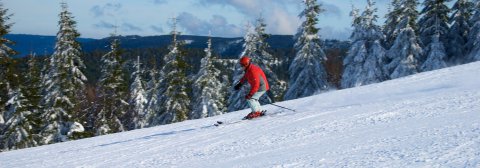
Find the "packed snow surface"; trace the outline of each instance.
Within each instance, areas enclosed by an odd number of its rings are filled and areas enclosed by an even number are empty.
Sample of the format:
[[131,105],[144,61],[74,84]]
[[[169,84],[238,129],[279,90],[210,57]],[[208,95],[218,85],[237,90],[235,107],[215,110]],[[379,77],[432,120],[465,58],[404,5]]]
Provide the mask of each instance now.
[[271,114],[261,118],[217,127],[211,125],[218,120],[229,122],[237,121],[249,112],[245,110],[219,116],[115,134],[21,150],[0,153],[0,167],[10,168],[15,167],[480,167],[480,62],[423,73],[381,83],[320,94],[315,96],[278,103],[280,105],[296,109],[297,113],[267,105],[263,107]]

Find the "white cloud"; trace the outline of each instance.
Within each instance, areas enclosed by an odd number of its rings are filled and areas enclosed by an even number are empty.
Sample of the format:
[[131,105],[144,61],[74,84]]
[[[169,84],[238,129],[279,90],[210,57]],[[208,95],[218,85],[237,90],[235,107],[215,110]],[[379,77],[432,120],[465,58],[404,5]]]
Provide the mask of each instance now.
[[154,31],[158,33],[164,33],[164,29],[160,26],[151,25],[150,28]]
[[178,17],[179,21],[179,25],[186,30],[188,34],[201,35],[208,35],[211,30],[213,36],[232,37],[236,37],[241,36],[241,29],[233,24],[229,24],[226,18],[222,16],[218,15],[213,15],[211,19],[207,21],[208,20],[203,20],[197,17],[190,13],[186,12],[182,12]]
[[333,4],[328,3],[324,3],[323,1],[322,6],[325,11],[323,14],[327,16],[335,16],[339,18],[342,18],[342,10],[337,6]]
[[138,32],[143,30],[143,29],[139,27],[129,23],[123,23],[120,28],[122,28],[120,29],[126,32]]
[[111,23],[109,23],[105,21],[101,20],[103,21],[101,21],[98,23],[94,24],[94,27],[97,28],[102,28],[111,29],[115,28],[115,25]]
[[267,31],[268,29],[271,34],[294,34],[296,31],[300,22],[299,18],[295,15],[293,15],[284,10],[280,8],[273,8],[268,15],[273,16],[265,21],[267,21]]
[[266,16],[264,18],[267,25],[267,33],[276,34],[293,34],[298,26],[299,24],[299,18],[297,17],[297,13],[290,13],[290,10],[288,8],[292,2],[297,2],[299,1],[287,0],[201,0],[200,2],[203,6],[208,7],[214,5],[231,6],[239,12],[243,14],[249,21],[253,23],[260,15]]
[[93,6],[90,10],[96,18],[97,17],[108,16],[112,16],[116,15],[118,11],[122,8],[122,4],[118,3],[108,3],[102,6],[98,5]]

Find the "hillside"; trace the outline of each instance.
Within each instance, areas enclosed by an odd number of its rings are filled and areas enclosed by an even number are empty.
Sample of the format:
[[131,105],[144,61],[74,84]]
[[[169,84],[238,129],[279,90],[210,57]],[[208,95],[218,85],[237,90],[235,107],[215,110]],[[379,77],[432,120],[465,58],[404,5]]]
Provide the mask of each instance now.
[[277,103],[280,105],[297,109],[298,112],[289,112],[273,106],[263,106],[271,113],[266,117],[218,127],[212,126],[217,120],[229,122],[238,120],[246,114],[247,110],[240,111],[205,119],[194,120],[162,126],[33,148],[0,153],[0,167],[228,167],[480,167],[480,79],[477,74],[480,70],[480,61],[475,63],[418,74],[377,84],[330,92],[305,98]]

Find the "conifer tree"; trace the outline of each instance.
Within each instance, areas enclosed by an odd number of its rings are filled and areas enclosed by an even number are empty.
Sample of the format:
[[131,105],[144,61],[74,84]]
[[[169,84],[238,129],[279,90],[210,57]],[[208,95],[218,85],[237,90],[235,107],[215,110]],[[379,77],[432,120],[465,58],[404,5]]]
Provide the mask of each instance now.
[[141,68],[140,58],[138,55],[136,63],[134,65],[135,70],[132,75],[132,83],[130,86],[130,98],[129,102],[131,106],[131,110],[128,115],[127,113],[127,118],[126,120],[129,127],[129,129],[138,129],[142,128],[146,126],[145,111],[145,107],[147,102],[146,95],[143,78],[142,79],[143,71]]
[[[278,64],[272,54],[269,53],[270,47],[266,40],[271,36],[266,33],[266,24],[263,17],[261,16],[256,20],[255,31],[257,48],[256,52],[259,54],[254,54],[254,56],[258,56],[258,58],[253,57],[252,60],[255,63],[262,69],[267,77],[268,82],[270,87],[270,91],[271,91],[274,97],[275,101],[283,100],[284,93],[286,90],[286,83],[280,80],[276,74],[272,69],[272,67]],[[262,96],[260,102],[269,102],[267,96]]]
[[215,59],[212,55],[212,47],[211,49],[212,42],[210,36],[206,46],[208,46],[205,50],[205,57],[201,61],[201,66],[199,72],[195,76],[193,80],[193,96],[192,111],[189,115],[189,119],[195,119],[209,117],[221,114],[223,113],[225,107],[224,102],[224,98],[223,94],[226,89],[224,85],[219,81],[218,77],[220,77],[220,71],[213,64],[214,59]]
[[6,123],[5,132],[3,136],[3,148],[8,150],[25,148],[29,147],[33,147],[38,145],[36,137],[36,129],[38,125],[38,117],[33,110],[32,105],[28,99],[24,96],[25,92],[23,86],[19,86],[13,93],[11,99],[8,101],[7,106],[9,109],[8,113],[11,115]]
[[468,36],[471,27],[470,18],[471,18],[474,4],[468,0],[457,0],[451,9],[453,12],[450,17],[449,23],[451,24],[448,35],[448,38],[446,46],[448,58],[448,62],[453,65],[457,65],[463,63],[465,63],[468,52],[467,48]]
[[391,48],[387,52],[388,64],[384,67],[388,72],[390,79],[394,79],[413,74],[418,73],[419,66],[419,60],[422,60],[423,52],[422,48],[420,46],[420,41],[416,32],[417,28],[416,20],[418,16],[418,12],[416,9],[418,4],[418,0],[403,0],[399,6],[399,10],[402,11],[398,16],[399,20],[398,24],[393,32],[399,32]]
[[448,21],[448,14],[450,10],[445,3],[449,0],[426,0],[422,3],[424,7],[420,13],[422,16],[418,22],[419,28],[419,36],[424,46],[429,46],[433,40],[432,36],[439,36],[439,40],[444,44],[446,44],[447,38],[448,28],[449,30]]
[[8,22],[12,15],[8,13],[8,9],[4,8],[0,2],[0,139],[1,137],[3,128],[5,123],[4,114],[6,110],[5,105],[9,99],[8,92],[12,92],[10,84],[8,80],[8,76],[12,76],[12,70],[9,70],[12,61],[10,57],[15,55],[17,53],[9,46],[14,44],[14,42],[4,37],[5,35],[9,33],[11,28],[13,24]]
[[478,61],[480,60],[480,1],[477,0],[475,6],[474,10],[474,14],[471,19],[472,26],[470,30],[468,43],[467,44],[467,50],[469,51],[469,55],[467,57],[467,62]]
[[161,109],[160,113],[154,117],[152,125],[166,124],[183,121],[187,119],[187,116],[190,110],[190,99],[188,95],[189,90],[190,82],[186,75],[187,68],[189,66],[185,60],[185,52],[183,49],[183,42],[176,41],[179,34],[176,30],[176,19],[174,19],[174,28],[172,32],[173,41],[170,47],[169,46],[170,51],[164,58],[164,65],[160,72],[161,79],[160,88],[162,88],[161,93],[160,101],[159,105]]
[[[239,56],[239,58],[244,57],[242,56],[247,56],[251,58],[259,58],[257,45],[258,37],[255,33],[250,24],[246,24],[246,33],[244,37],[244,42],[243,47],[244,49]],[[247,108],[248,106],[244,97],[245,97],[246,93],[250,90],[250,85],[244,85],[237,91],[232,91],[229,97],[228,102],[228,112],[240,110]],[[244,71],[242,67],[237,63],[235,63],[235,65],[234,69],[232,87],[238,83],[243,76],[244,75]],[[255,62],[254,59],[252,62],[256,63]]]
[[386,52],[382,45],[382,40],[384,40],[384,35],[379,26],[375,24],[376,20],[378,17],[375,13],[378,9],[374,7],[375,3],[371,0],[368,0],[368,5],[362,15],[358,15],[358,9],[353,9],[352,11],[354,31],[351,36],[352,44],[347,56],[344,61],[345,68],[342,77],[342,88],[354,87],[383,81],[387,79],[387,77],[383,69],[383,66]]
[[147,88],[146,92],[147,96],[147,103],[145,111],[146,116],[145,117],[147,124],[146,126],[155,126],[151,124],[153,124],[156,116],[160,110],[159,101],[160,95],[160,83],[159,78],[160,78],[157,66],[156,60],[154,60],[154,65],[152,69],[150,69],[149,74],[150,79],[147,83]]
[[299,16],[305,18],[297,33],[296,38],[295,48],[297,52],[289,68],[290,77],[289,82],[288,89],[285,95],[285,99],[287,100],[304,97],[329,90],[332,86],[327,80],[327,73],[324,64],[327,59],[325,54],[321,46],[321,41],[318,34],[319,28],[315,27],[318,22],[318,16],[323,10],[316,0],[304,0],[305,8]]
[[11,80],[16,78],[13,68],[14,61],[10,57],[16,54],[16,51],[9,47],[9,46],[14,44],[14,42],[4,37],[4,36],[10,32],[10,29],[13,24],[8,22],[12,15],[8,13],[8,9],[4,8],[0,2],[0,151],[2,151],[3,141],[2,142],[4,132],[6,125],[5,125],[8,120],[7,113],[6,115],[7,108],[6,106],[11,94],[13,93],[15,84],[11,84]]
[[394,8],[389,10],[385,17],[386,18],[385,23],[383,27],[383,31],[385,35],[385,39],[384,44],[385,48],[388,49],[392,46],[399,32],[398,33],[396,28],[400,21],[399,16],[400,16],[402,12],[400,6],[401,8],[401,3],[400,5],[401,0],[392,0],[391,5],[390,3],[390,8]]
[[429,71],[443,68],[447,66],[445,62],[445,58],[447,57],[444,45],[443,44],[440,39],[440,34],[439,34],[432,36],[432,40],[429,45],[426,49],[427,56],[427,60],[423,63],[421,67],[422,71]]
[[[40,103],[41,103],[42,96],[41,94],[42,88],[41,77],[42,75],[40,71],[40,66],[38,62],[40,58],[36,57],[36,54],[31,54],[31,56],[28,61],[28,70],[25,76],[23,84],[25,89],[25,96],[29,101],[31,105],[32,106],[28,108],[31,109],[34,114],[38,116],[41,112],[43,108]],[[36,120],[40,120],[39,118]]]
[[446,67],[445,58],[446,60],[446,51],[444,45],[447,44],[447,35],[449,27],[448,24],[448,18],[449,8],[445,4],[446,0],[427,0],[423,2],[424,7],[421,13],[423,16],[419,21],[418,25],[420,25],[420,38],[424,46],[426,46],[425,52],[425,56],[420,61],[423,63],[421,67],[421,71],[426,71],[438,69]]
[[2,147],[7,150],[18,149],[37,146],[39,138],[38,133],[41,126],[40,113],[41,107],[38,105],[41,98],[40,93],[40,73],[37,65],[36,64],[36,59],[33,54],[28,61],[28,67],[27,72],[17,76],[18,70],[15,70],[15,77],[10,79],[11,83],[16,85],[13,92],[11,92],[9,101],[7,103],[8,110],[6,114],[8,121],[6,121],[2,143]]
[[96,135],[101,135],[119,132],[126,130],[122,122],[122,118],[127,112],[129,105],[127,101],[128,93],[128,86],[125,80],[125,73],[122,66],[123,65],[122,54],[120,47],[120,43],[118,39],[112,36],[111,51],[102,56],[102,70],[98,85],[97,86],[97,114],[95,120]]
[[[0,74],[3,77],[0,77],[0,79],[2,82],[0,84],[0,120],[0,139],[1,139],[3,132],[3,130],[5,122],[4,118],[4,114],[6,110],[4,109],[6,108],[5,105],[7,101],[8,97],[7,91],[8,93],[7,86],[8,84],[5,79],[1,79],[5,77],[4,76],[3,74]],[[4,60],[0,60],[1,61],[6,61]],[[0,70],[1,71],[3,71],[4,70]],[[0,72],[1,73],[3,72]]]
[[355,8],[352,4],[352,10],[350,13],[353,19],[352,24],[353,29],[352,33],[350,37],[351,44],[352,44],[348,52],[348,54],[343,61],[344,69],[341,82],[342,88],[347,88],[359,86],[363,83],[357,81],[356,76],[360,75],[361,71],[363,67],[363,59],[366,57],[367,53],[365,46],[364,35],[365,33],[362,16],[358,13],[360,12],[358,8]]
[[75,30],[76,23],[68,10],[67,3],[61,2],[62,10],[60,14],[59,29],[56,42],[54,54],[50,58],[48,72],[44,78],[45,94],[42,101],[44,103],[45,109],[42,115],[45,125],[41,133],[43,137],[42,144],[47,144],[80,138],[83,131],[84,131],[82,118],[84,106],[86,102],[85,85],[86,78],[82,71],[85,67],[81,57],[81,48],[79,42],[75,40],[81,35]]
[[30,129],[30,134],[32,134],[32,140],[36,145],[40,139],[39,133],[42,127],[41,114],[43,108],[41,105],[41,101],[42,97],[41,92],[42,88],[41,84],[41,75],[40,68],[38,63],[38,59],[34,53],[32,53],[28,61],[28,70],[23,81],[21,87],[22,85],[23,90],[20,90],[19,93],[25,92],[23,94],[26,98],[27,103],[26,109],[32,112],[26,116],[27,121],[26,125],[29,125]]

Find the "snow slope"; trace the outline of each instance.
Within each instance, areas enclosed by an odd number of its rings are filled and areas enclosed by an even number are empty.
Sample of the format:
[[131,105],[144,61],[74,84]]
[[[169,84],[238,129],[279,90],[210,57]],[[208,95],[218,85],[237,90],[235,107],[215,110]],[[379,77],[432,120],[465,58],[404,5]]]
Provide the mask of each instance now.
[[298,109],[296,113],[282,110],[273,106],[264,106],[268,111],[276,113],[255,120],[217,127],[211,126],[216,120],[235,121],[247,114],[245,110],[205,119],[196,120],[75,141],[21,150],[0,153],[0,167],[8,168],[13,167],[480,167],[480,62],[418,74],[377,84],[330,92],[310,97],[283,102],[277,104]]

